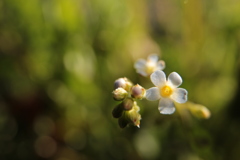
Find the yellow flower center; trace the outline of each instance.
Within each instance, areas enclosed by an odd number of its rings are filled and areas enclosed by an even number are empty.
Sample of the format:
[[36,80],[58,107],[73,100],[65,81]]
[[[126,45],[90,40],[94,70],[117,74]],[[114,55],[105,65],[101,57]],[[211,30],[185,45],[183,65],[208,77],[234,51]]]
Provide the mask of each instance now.
[[153,73],[156,69],[156,64],[150,61],[147,61],[146,66],[146,73],[149,74]]
[[163,86],[165,87],[160,88],[160,92],[162,97],[169,97],[172,93],[173,92],[172,88],[168,86]]

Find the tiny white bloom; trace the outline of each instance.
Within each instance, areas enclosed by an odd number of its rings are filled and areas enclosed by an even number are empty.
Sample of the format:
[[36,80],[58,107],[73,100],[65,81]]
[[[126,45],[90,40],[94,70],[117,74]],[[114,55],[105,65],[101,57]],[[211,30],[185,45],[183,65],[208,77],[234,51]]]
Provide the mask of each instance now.
[[187,94],[188,94],[187,90],[186,90],[182,88],[176,88],[182,84],[182,80],[181,76],[177,73],[176,72],[172,72],[168,77],[168,79],[166,79],[166,76],[164,72],[160,70],[158,70],[153,73],[152,73],[150,77],[152,82],[156,87],[153,87],[147,90],[146,93],[146,99],[153,101],[160,99],[158,108],[161,114],[170,114],[174,113],[175,109],[175,107],[173,101],[177,102],[178,103],[185,103],[187,100]]
[[158,55],[154,54],[148,56],[147,60],[143,59],[139,59],[139,60],[135,62],[134,67],[136,69],[137,73],[141,74],[143,76],[148,76],[154,72],[154,71],[159,70],[163,70],[165,67],[165,62],[163,60],[159,60],[158,62]]

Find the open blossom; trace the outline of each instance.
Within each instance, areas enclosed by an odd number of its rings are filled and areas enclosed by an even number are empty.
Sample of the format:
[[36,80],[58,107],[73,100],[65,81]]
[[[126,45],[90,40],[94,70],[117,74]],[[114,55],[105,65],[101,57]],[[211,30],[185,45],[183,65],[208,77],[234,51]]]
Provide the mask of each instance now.
[[156,87],[149,88],[146,92],[146,99],[153,101],[158,100],[160,99],[158,107],[160,113],[165,114],[170,114],[174,113],[175,110],[174,101],[178,103],[185,103],[187,100],[187,94],[188,94],[187,90],[186,90],[182,88],[178,88],[182,83],[182,79],[180,75],[178,73],[174,72],[170,73],[170,74],[166,80],[166,76],[164,72],[160,70],[158,70],[153,73],[152,73],[150,77],[152,82]]
[[158,55],[154,54],[148,56],[147,60],[143,59],[139,59],[134,65],[135,70],[136,68],[137,73],[141,74],[143,76],[148,76],[154,72],[154,71],[159,70],[163,70],[165,67],[165,62],[163,60],[159,60],[158,62]]

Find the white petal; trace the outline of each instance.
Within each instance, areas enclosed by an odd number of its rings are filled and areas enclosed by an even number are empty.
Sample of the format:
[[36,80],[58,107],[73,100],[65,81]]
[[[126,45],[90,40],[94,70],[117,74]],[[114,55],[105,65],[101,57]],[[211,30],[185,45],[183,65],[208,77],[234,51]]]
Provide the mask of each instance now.
[[159,87],[163,85],[165,85],[166,81],[166,76],[164,72],[160,70],[155,71],[154,73],[152,73],[150,77],[152,82],[155,86],[159,86]]
[[164,61],[162,60],[160,60],[157,64],[157,69],[159,70],[163,70],[165,67],[166,66]]
[[153,87],[149,89],[146,91],[146,99],[152,101],[158,100],[160,97],[160,95],[158,87]]
[[146,60],[142,59],[139,59],[139,60],[135,62],[134,67],[134,68],[138,69],[141,68],[141,69],[145,68],[146,64]]
[[147,59],[152,62],[155,63],[159,62],[158,61],[158,57],[159,58],[157,54],[151,54],[153,55],[149,55]]
[[171,98],[175,101],[179,103],[185,103],[187,101],[187,97],[188,93],[186,89],[180,88],[176,88],[171,96]]
[[177,73],[175,72],[174,72],[170,73],[170,75],[168,77],[168,82],[169,82],[175,87],[177,87],[181,85],[182,84],[182,80],[181,76]]
[[175,108],[174,104],[172,100],[167,98],[161,98],[159,102],[159,104],[158,108],[161,114],[171,114],[175,112]]
[[148,75],[144,70],[138,69],[137,68],[137,73],[141,74],[143,76],[147,77]]

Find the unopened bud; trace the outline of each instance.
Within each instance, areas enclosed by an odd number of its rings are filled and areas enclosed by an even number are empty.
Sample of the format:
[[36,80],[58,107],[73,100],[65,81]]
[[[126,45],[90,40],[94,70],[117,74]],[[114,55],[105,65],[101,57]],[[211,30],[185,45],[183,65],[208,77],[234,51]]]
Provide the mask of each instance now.
[[134,104],[134,105],[132,109],[127,111],[123,111],[123,113],[121,117],[120,117],[118,122],[120,127],[122,128],[126,127],[127,124],[131,124],[138,127],[139,129],[140,127],[140,125],[141,115],[138,113],[140,109],[137,105],[135,101]]
[[112,114],[114,118],[118,118],[122,116],[123,110],[122,103],[118,105],[113,109]]
[[119,88],[115,89],[112,93],[113,93],[113,98],[118,101],[123,100],[128,94],[128,93],[125,89],[121,88]]
[[131,91],[131,95],[133,98],[140,99],[141,99],[145,97],[146,91],[143,87],[137,84],[138,85],[135,85],[131,88],[130,93]]
[[133,99],[129,98],[125,99],[122,103],[124,111],[125,110],[131,110],[133,107],[134,103]]
[[131,124],[138,127],[139,128],[140,128],[140,124],[141,116],[139,113],[140,108],[139,107],[135,102],[134,105],[132,109],[132,110],[126,112],[126,116],[130,124]]
[[189,108],[191,113],[194,114],[192,115],[198,118],[201,118],[206,119],[210,118],[211,114],[211,111],[210,113],[209,109],[202,105],[196,104],[194,105]]
[[124,79],[125,78],[121,78],[117,79],[114,83],[114,89],[120,88],[118,87],[125,88],[126,87],[126,83]]
[[116,89],[120,87],[121,88],[126,89],[124,90],[129,91],[133,84],[132,85],[132,81],[131,83],[127,78],[121,78],[117,79],[114,83],[114,89]]
[[118,123],[121,128],[125,128],[128,124],[129,123],[127,119],[123,116],[124,117],[120,117],[118,120]]

